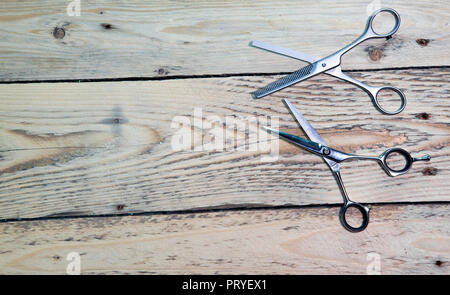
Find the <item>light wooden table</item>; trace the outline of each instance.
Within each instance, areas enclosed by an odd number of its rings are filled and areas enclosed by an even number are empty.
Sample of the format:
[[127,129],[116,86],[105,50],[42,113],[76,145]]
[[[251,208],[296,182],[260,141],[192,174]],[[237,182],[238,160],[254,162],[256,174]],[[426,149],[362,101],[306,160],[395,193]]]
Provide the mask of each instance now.
[[[376,85],[393,85],[405,90],[409,104],[401,114],[387,117],[375,110],[363,90],[323,74],[259,100],[253,100],[248,93],[305,64],[248,47],[248,42],[256,39],[299,50],[321,58],[359,37],[365,24],[369,2],[291,1],[88,1],[81,0],[81,16],[70,16],[66,14],[67,0],[2,1],[0,5],[0,257],[0,273],[65,274],[70,251],[81,254],[81,274],[118,273],[183,274],[307,274],[366,274],[374,254],[378,255],[382,274],[449,274],[450,256],[449,84],[450,72],[450,10],[447,1],[380,1],[381,5],[396,9],[403,19],[399,30],[392,40],[372,40],[361,44],[344,57],[343,66],[353,77]],[[388,178],[376,164],[364,161],[343,164],[342,174],[351,198],[372,205],[371,222],[366,230],[355,235],[344,230],[337,219],[342,198],[330,172],[320,158],[280,141],[278,160],[270,162],[260,161],[267,152],[241,149],[249,139],[247,131],[223,123],[228,148],[211,151],[174,151],[171,142],[178,129],[170,126],[176,116],[185,116],[192,124],[194,148],[213,140],[210,134],[194,125],[194,109],[202,109],[202,123],[211,123],[212,114],[223,120],[230,116],[242,123],[251,117],[278,116],[281,129],[304,136],[280,100],[288,97],[332,146],[352,153],[377,154],[391,147],[402,147],[416,155],[431,154],[431,163],[418,162],[405,176]]]

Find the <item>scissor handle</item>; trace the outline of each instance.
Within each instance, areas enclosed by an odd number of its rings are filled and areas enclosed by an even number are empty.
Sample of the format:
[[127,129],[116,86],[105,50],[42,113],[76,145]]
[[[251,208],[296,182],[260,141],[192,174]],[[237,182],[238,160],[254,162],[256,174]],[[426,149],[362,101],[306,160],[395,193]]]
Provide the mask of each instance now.
[[[394,115],[399,113],[403,111],[406,106],[406,98],[403,92],[399,89],[395,87],[389,86],[376,87],[370,86],[365,85],[367,86],[362,89],[366,90],[369,94],[375,107],[381,112],[384,114],[389,115]],[[383,90],[390,90],[398,94],[400,98],[400,105],[398,109],[394,111],[390,111],[383,108],[379,102],[378,97],[379,93]]]
[[[400,25],[400,15],[394,10],[390,8],[383,8],[374,12],[368,19],[366,29],[363,35],[364,39],[379,38],[389,38],[395,33],[396,33]],[[394,16],[395,20],[395,24],[392,30],[389,32],[385,34],[380,34],[376,32],[373,28],[373,22],[376,16],[382,12],[387,12]]]
[[[345,229],[349,231],[354,233],[363,231],[367,226],[369,222],[369,214],[370,208],[359,203],[358,203],[351,201],[347,201],[341,208],[339,215],[341,223]],[[361,214],[362,218],[362,220],[361,225],[358,227],[354,227],[349,224],[346,219],[346,216],[347,210],[352,207],[356,208]]]
[[[338,166],[334,166],[332,170],[333,174],[336,179],[344,200],[344,204],[341,208],[339,215],[339,218],[343,227],[349,231],[354,233],[362,231],[366,228],[369,222],[369,214],[370,208],[350,200],[347,193],[345,188],[343,182]],[[347,211],[351,207],[355,207],[361,213],[362,217],[362,221],[360,227],[354,227],[349,224],[346,219],[346,215]]]
[[[411,167],[415,159],[411,157],[410,153],[403,149],[399,148],[391,148],[382,153],[379,157],[379,160],[380,164],[385,171],[391,176],[396,176],[401,175],[407,172]],[[397,154],[401,156],[402,156],[404,162],[403,164],[403,168],[399,169],[395,169],[389,166],[389,165],[387,161],[389,157],[393,155],[393,154]]]
[[[378,110],[384,114],[391,115],[397,114],[401,112],[406,106],[406,98],[403,92],[399,89],[395,87],[389,86],[385,86],[381,87],[373,86],[368,85],[342,72],[340,66],[335,68],[326,72],[326,73],[335,77],[353,84],[359,87],[367,93],[371,99],[374,105]],[[390,111],[383,108],[379,102],[378,97],[379,93],[383,90],[389,90],[393,91],[399,95],[400,99],[400,105],[398,109],[394,111]]]

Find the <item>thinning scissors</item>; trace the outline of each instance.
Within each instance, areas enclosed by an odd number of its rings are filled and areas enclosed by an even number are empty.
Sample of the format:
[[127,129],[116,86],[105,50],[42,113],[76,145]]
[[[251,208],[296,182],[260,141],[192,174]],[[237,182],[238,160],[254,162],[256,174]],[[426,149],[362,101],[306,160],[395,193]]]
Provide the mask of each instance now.
[[[384,8],[374,12],[368,19],[365,30],[362,35],[353,42],[329,56],[322,59],[318,59],[307,54],[258,41],[252,41],[249,45],[253,47],[265,50],[292,58],[310,63],[310,64],[252,93],[253,98],[260,98],[312,77],[321,73],[325,73],[351,83],[363,89],[370,97],[375,107],[384,114],[391,115],[400,113],[406,107],[406,98],[403,92],[399,89],[395,87],[389,86],[378,87],[374,86],[370,86],[343,73],[340,65],[342,56],[352,48],[366,40],[376,38],[383,38],[390,39],[400,26],[400,16],[394,9]],[[395,19],[395,26],[389,33],[383,34],[379,34],[375,32],[372,26],[375,16],[382,12],[387,12],[393,15]],[[394,111],[389,111],[382,107],[378,100],[378,95],[381,90],[389,90],[398,94],[400,98],[400,107]]]
[[[340,173],[340,168],[339,163],[343,161],[354,159],[367,160],[372,160],[377,161],[387,174],[394,177],[406,173],[411,167],[414,161],[430,161],[430,156],[428,155],[418,158],[411,157],[410,153],[403,149],[399,148],[390,148],[378,156],[362,156],[345,153],[329,147],[327,145],[323,139],[296,108],[286,99],[283,100],[293,116],[302,128],[311,141],[277,130],[267,127],[263,127],[270,132],[276,134],[281,138],[297,146],[322,157],[331,170],[337,182],[342,194],[344,202],[339,214],[340,220],[345,229],[351,232],[359,232],[365,229],[369,222],[369,207],[350,200],[345,189]],[[349,224],[346,219],[346,212],[351,206],[359,210],[362,216],[362,221],[360,227],[354,227]],[[388,165],[387,159],[396,154],[401,155],[405,163],[402,169],[394,169]]]

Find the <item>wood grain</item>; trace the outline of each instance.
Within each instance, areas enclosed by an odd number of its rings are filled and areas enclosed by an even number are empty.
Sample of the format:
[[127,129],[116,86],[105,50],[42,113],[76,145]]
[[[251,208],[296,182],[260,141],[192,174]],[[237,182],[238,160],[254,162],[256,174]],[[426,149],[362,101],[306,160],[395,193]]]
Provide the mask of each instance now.
[[321,159],[284,142],[280,142],[278,160],[269,162],[261,161],[267,150],[248,151],[249,134],[247,129],[225,124],[220,129],[226,131],[226,150],[174,151],[170,143],[179,128],[171,128],[171,122],[177,116],[185,116],[189,121],[188,129],[196,132],[193,145],[197,148],[212,141],[209,128],[203,129],[193,120],[194,108],[201,108],[203,125],[212,122],[211,115],[217,115],[224,123],[227,116],[244,123],[254,116],[279,116],[280,129],[304,136],[280,100],[285,96],[291,100],[332,147],[348,152],[375,156],[390,147],[403,147],[416,156],[431,154],[432,162],[417,162],[407,174],[394,178],[388,177],[377,164],[369,161],[344,163],[342,169],[343,178],[350,196],[356,201],[369,203],[388,202],[449,201],[449,109],[449,69],[430,70],[404,70],[349,73],[356,78],[377,85],[394,85],[405,90],[408,100],[406,110],[395,116],[386,116],[376,111],[363,91],[329,76],[321,75],[257,101],[250,99],[251,91],[277,78],[273,76],[253,76],[222,78],[102,83],[52,83],[0,85],[0,219],[14,219],[64,215],[69,216],[161,211],[279,205],[338,204],[342,201],[338,188],[330,172]]
[[366,274],[370,261],[368,253],[380,254],[380,270],[382,274],[450,274],[450,246],[449,216],[450,205],[430,205],[414,205],[400,206],[396,205],[374,206],[372,210],[372,220],[366,231],[356,234],[346,232],[337,220],[338,208],[308,208],[284,210],[266,210],[121,217],[48,220],[0,223],[0,274],[65,274],[68,262],[66,258],[69,252],[78,252],[81,256],[81,274],[293,274]]
[[[5,81],[113,78],[136,77],[159,77],[183,75],[283,72],[296,70],[304,64],[248,47],[249,42],[256,39],[295,49],[319,57],[324,57],[351,42],[362,33],[367,19],[368,2],[348,1],[344,2],[316,1],[156,1],[105,1],[101,0],[81,1],[81,16],[67,16],[66,9],[71,0],[30,0],[26,1],[0,1],[0,80]],[[344,57],[343,69],[371,69],[428,66],[450,66],[449,46],[450,42],[449,25],[450,9],[447,1],[428,2],[403,0],[381,4],[392,7],[400,13],[402,20],[399,32],[390,40],[371,40],[357,47]]]

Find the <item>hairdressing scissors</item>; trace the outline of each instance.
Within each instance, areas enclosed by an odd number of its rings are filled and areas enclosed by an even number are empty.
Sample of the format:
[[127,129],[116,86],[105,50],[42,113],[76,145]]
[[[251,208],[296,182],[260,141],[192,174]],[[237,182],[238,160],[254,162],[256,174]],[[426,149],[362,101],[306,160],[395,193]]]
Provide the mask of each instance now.
[[[297,146],[322,157],[331,170],[337,182],[342,194],[344,202],[339,214],[340,220],[345,229],[351,232],[359,232],[365,229],[369,222],[369,207],[350,200],[345,189],[340,173],[340,168],[339,163],[344,161],[353,159],[366,160],[373,160],[377,162],[389,176],[398,176],[407,172],[415,161],[430,161],[430,156],[428,155],[418,158],[411,157],[410,153],[403,149],[399,148],[390,148],[378,156],[361,156],[342,152],[327,146],[324,140],[295,107],[286,99],[283,100],[293,116],[302,128],[310,140],[305,139],[277,130],[267,127],[263,127],[270,132],[276,134],[281,138]],[[351,207],[358,209],[362,216],[362,224],[358,227],[354,227],[347,223],[346,216],[346,212]],[[394,169],[388,165],[387,159],[391,156],[396,154],[401,155],[404,162],[402,169]]]
[[[258,41],[252,41],[249,45],[253,47],[265,50],[309,63],[310,64],[252,93],[253,98],[260,98],[307,79],[321,73],[325,73],[351,83],[361,88],[368,94],[376,108],[384,114],[391,115],[400,113],[406,107],[406,98],[404,94],[400,89],[390,86],[381,86],[383,87],[370,86],[343,73],[340,65],[342,56],[352,48],[366,40],[376,38],[383,38],[390,39],[400,26],[400,16],[394,9],[384,8],[374,12],[368,19],[365,30],[362,35],[350,44],[330,55],[322,59],[318,59],[307,54]],[[389,33],[383,34],[379,34],[375,32],[372,26],[375,16],[382,12],[387,12],[394,16],[395,20],[395,26]],[[395,92],[399,95],[401,103],[398,109],[394,111],[387,110],[380,105],[377,97],[381,90],[387,90]]]

